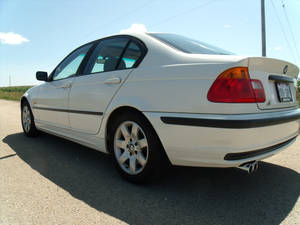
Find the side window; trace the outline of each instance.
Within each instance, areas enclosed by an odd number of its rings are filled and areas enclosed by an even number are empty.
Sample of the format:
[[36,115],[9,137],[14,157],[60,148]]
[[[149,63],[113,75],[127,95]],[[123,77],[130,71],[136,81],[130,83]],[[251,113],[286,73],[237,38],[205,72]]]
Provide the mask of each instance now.
[[103,72],[115,70],[119,61],[121,55],[125,47],[129,40],[126,38],[111,38],[113,39],[108,39],[101,41],[95,49],[89,60],[84,72],[86,74]]
[[74,52],[63,61],[60,64],[56,69],[54,74],[53,76],[53,80],[58,80],[62,79],[67,78],[75,74],[76,74],[77,71],[81,63],[88,51],[92,45],[93,44],[89,44],[79,49]]
[[131,68],[132,68],[140,57],[141,57],[142,53],[140,47],[132,41],[131,42],[126,50],[118,67],[118,69]]

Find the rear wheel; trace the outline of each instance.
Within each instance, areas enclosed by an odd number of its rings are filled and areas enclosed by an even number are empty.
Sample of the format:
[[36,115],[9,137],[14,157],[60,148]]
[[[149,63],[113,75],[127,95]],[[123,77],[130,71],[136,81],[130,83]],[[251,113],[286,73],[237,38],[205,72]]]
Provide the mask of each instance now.
[[38,130],[36,129],[32,112],[29,104],[27,103],[29,102],[24,102],[22,105],[21,111],[21,115],[22,127],[24,132],[26,136],[30,137],[35,136],[38,134]]
[[151,125],[143,116],[138,113],[124,113],[126,114],[119,115],[112,123],[109,134],[109,149],[112,154],[118,171],[123,178],[135,183],[143,183],[148,182],[159,176],[163,171],[166,164],[166,159],[160,142],[154,130]]

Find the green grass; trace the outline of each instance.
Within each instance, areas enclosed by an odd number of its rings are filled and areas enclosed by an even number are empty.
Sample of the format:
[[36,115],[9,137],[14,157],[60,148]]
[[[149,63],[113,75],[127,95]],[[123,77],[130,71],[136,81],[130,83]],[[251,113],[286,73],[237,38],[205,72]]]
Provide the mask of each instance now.
[[33,86],[17,86],[15,87],[0,87],[0,99],[12,100],[19,101],[21,97],[28,89],[32,87]]

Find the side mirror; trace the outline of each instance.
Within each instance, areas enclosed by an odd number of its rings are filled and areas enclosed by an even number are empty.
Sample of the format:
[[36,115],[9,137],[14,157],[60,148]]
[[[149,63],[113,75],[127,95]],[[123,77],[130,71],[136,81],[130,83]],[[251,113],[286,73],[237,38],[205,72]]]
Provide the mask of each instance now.
[[47,72],[42,71],[38,71],[37,73],[36,71],[36,79],[40,81],[48,81],[48,76]]

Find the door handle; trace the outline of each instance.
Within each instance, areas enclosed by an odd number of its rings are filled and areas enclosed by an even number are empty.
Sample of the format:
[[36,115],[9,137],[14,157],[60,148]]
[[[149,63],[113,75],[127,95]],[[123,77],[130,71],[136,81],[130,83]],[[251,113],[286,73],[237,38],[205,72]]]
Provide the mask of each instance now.
[[63,88],[64,89],[73,87],[72,86],[72,84],[71,83],[67,83],[63,85],[58,87],[59,88]]
[[115,77],[111,78],[109,78],[103,82],[106,84],[117,84],[121,83],[121,78]]
[[71,88],[72,86],[72,84],[71,83],[67,83],[66,86],[66,88]]

